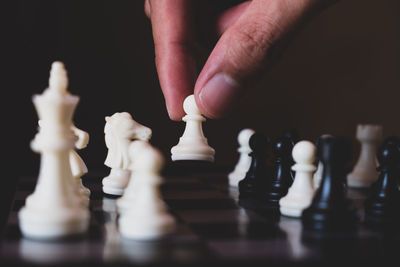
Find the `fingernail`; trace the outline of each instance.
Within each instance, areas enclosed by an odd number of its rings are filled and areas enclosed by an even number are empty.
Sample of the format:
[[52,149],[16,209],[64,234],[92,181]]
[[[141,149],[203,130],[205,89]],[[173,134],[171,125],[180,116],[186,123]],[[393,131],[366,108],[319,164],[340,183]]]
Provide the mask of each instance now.
[[240,95],[240,88],[239,84],[231,77],[224,73],[217,73],[208,81],[201,91],[199,95],[199,99],[203,108],[213,117],[220,117],[226,114],[236,103]]

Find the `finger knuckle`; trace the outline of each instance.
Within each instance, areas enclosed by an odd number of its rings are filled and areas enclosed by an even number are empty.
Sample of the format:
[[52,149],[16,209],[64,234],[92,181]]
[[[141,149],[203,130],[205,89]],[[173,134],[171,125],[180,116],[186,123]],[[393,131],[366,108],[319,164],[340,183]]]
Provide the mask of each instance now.
[[259,19],[248,24],[242,25],[235,30],[235,35],[233,35],[233,40],[230,40],[230,46],[227,52],[234,69],[241,70],[248,68],[257,68],[257,66],[261,64],[264,57],[276,38],[276,32],[277,26],[270,21],[265,19]]

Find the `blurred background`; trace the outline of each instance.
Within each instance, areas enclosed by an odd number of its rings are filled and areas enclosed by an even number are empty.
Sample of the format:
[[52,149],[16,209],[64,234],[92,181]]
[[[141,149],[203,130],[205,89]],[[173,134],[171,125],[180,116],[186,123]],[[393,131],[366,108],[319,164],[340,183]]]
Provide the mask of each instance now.
[[[39,156],[31,151],[29,145],[37,130],[37,116],[31,101],[31,95],[42,92],[48,85],[48,77],[51,63],[56,60],[64,61],[69,74],[71,92],[82,97],[73,119],[78,127],[90,133],[89,146],[80,152],[90,169],[102,168],[107,151],[104,141],[104,118],[116,112],[127,111],[140,123],[153,129],[152,143],[163,151],[168,160],[171,147],[176,144],[184,129],[184,123],[171,121],[168,117],[154,64],[154,49],[150,23],[143,11],[143,1],[70,1],[12,1],[2,8],[3,32],[2,86],[3,96],[3,134],[9,135],[4,143],[6,158],[3,165],[16,165],[11,173],[21,175],[37,175],[39,164]],[[400,63],[400,2],[396,0],[347,0],[340,1],[316,17],[299,32],[290,44],[279,63],[259,81],[244,99],[238,109],[225,119],[207,121],[204,125],[204,131],[209,142],[216,150],[216,164],[233,166],[237,159],[237,133],[243,128],[249,127],[264,133],[273,140],[286,130],[296,128],[302,138],[312,140],[322,134],[345,135],[354,139],[356,124],[361,123],[375,123],[384,125],[384,135],[400,134],[399,115]]]

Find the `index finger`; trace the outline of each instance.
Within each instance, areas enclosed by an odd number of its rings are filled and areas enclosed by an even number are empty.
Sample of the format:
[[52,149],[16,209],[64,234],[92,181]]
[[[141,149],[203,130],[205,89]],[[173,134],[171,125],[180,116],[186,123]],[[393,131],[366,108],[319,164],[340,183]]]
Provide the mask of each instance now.
[[184,116],[183,105],[183,101],[188,95],[193,94],[193,90],[197,75],[196,62],[194,57],[193,18],[191,10],[191,1],[183,0],[150,0],[148,2],[152,27],[155,50],[155,59],[160,85],[164,95],[169,116],[173,120],[179,120]]

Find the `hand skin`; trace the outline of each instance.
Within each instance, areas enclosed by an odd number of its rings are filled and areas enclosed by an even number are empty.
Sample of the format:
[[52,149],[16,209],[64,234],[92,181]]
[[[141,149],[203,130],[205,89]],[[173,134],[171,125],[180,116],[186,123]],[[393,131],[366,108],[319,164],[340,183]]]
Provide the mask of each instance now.
[[[184,99],[189,95],[194,93],[197,105],[202,113],[209,118],[220,118],[226,116],[235,106],[240,98],[252,82],[256,81],[258,76],[266,71],[276,60],[297,29],[312,17],[335,1],[330,0],[263,0],[243,1],[177,0],[145,0],[145,13],[151,20],[155,51],[155,60],[160,83],[165,99],[168,112],[171,120],[180,120],[185,114],[182,107]],[[208,57],[202,69],[198,68],[201,58],[198,53],[199,47],[204,47],[209,49]]]

